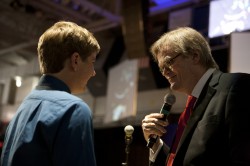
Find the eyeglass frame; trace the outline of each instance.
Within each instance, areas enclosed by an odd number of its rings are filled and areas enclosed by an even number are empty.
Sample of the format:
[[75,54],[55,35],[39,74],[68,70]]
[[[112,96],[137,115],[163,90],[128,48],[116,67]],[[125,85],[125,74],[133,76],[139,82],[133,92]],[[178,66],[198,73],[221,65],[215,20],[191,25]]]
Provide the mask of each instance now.
[[175,56],[165,61],[164,64],[163,68],[160,68],[160,72],[163,73],[164,73],[164,72],[166,68],[170,68],[170,66],[174,64],[175,61],[173,61],[183,53],[180,53]]

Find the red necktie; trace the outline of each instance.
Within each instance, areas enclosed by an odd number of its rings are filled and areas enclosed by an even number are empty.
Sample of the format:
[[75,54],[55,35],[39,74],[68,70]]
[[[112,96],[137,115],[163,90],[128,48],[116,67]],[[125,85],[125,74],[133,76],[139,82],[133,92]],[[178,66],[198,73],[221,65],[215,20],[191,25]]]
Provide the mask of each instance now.
[[172,165],[175,155],[176,150],[180,139],[185,127],[190,116],[195,102],[197,98],[193,96],[188,96],[188,98],[187,100],[185,109],[182,113],[179,119],[178,126],[175,139],[173,144],[172,147],[171,153],[166,166],[172,166]]

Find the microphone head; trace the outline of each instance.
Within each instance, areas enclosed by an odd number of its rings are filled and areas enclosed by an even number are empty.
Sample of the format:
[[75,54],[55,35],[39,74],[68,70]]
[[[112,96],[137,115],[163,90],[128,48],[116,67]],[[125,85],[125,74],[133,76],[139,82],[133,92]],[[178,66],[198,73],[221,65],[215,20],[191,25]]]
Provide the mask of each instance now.
[[131,137],[132,133],[133,135],[134,130],[133,126],[129,125],[127,125],[124,129],[125,134],[126,132],[126,136]]
[[164,98],[164,102],[170,105],[172,105],[176,102],[176,98],[174,94],[170,93],[166,94]]

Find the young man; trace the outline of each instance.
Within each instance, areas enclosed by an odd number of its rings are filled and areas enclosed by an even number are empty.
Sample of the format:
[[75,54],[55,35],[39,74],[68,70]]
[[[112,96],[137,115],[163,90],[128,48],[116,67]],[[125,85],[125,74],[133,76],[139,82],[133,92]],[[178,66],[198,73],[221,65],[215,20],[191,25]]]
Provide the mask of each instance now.
[[[206,40],[200,33],[193,29],[188,27],[180,27],[165,34],[151,46],[151,51],[162,73],[169,82],[172,90],[177,91],[196,98],[196,101],[188,121],[183,124],[182,118],[179,119],[178,129],[184,124],[184,129],[178,142],[178,136],[175,137],[175,142],[169,147],[165,145],[160,138],[150,150],[150,165],[159,166],[208,166],[225,165],[242,166],[250,165],[250,120],[249,122],[250,113],[249,100],[247,96],[250,94],[250,75],[242,73],[224,73],[219,70],[217,65],[212,56],[210,48]],[[162,114],[155,113],[146,116],[142,121],[142,128],[146,142],[152,134],[160,136],[168,132],[163,128],[169,124],[161,120]],[[181,118],[185,115],[183,111]]]
[[23,101],[14,117],[9,124],[6,133],[1,159],[1,166],[15,166],[19,165],[32,166],[95,166],[96,162],[94,150],[93,137],[92,114],[90,109],[86,103],[79,98],[70,93],[78,94],[84,92],[88,81],[91,77],[95,76],[94,64],[96,57],[100,50],[100,46],[94,36],[86,29],[71,22],[61,21],[56,23],[42,34],[38,43],[38,57],[42,76],[37,86]]

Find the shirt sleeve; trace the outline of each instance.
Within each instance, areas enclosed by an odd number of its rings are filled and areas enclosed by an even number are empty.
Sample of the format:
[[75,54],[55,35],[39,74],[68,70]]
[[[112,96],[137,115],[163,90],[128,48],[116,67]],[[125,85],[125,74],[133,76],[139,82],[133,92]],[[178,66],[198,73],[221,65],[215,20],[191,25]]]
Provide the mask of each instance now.
[[149,154],[149,159],[151,162],[155,162],[155,160],[157,156],[163,145],[163,142],[160,138],[160,142],[158,147],[156,151],[154,152],[150,147]]

